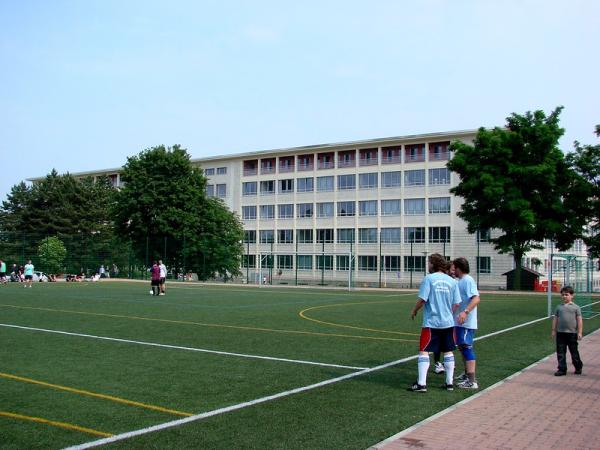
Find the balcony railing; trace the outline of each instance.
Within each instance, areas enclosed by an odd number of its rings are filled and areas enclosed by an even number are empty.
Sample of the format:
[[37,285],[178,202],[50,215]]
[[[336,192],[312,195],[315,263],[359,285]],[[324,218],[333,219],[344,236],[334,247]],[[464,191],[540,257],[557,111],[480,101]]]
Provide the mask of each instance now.
[[298,171],[304,171],[313,170],[314,167],[312,162],[308,163],[298,163]]
[[330,169],[334,168],[334,163],[331,161],[319,161],[318,164],[318,169]]
[[376,157],[372,158],[360,158],[360,166],[364,166],[377,165],[378,163],[378,161]]
[[248,176],[257,175],[258,171],[257,168],[244,168],[243,173],[244,176]]
[[382,159],[382,163],[385,164],[389,164],[400,163],[401,161],[401,155],[394,155],[392,156],[383,156]]
[[273,166],[262,166],[261,169],[261,174],[265,174],[274,173],[275,171],[275,167]]
[[356,166],[356,162],[355,159],[351,159],[349,160],[339,160],[338,163],[338,168],[349,167],[354,167]]
[[422,162],[425,160],[424,155],[425,154],[419,154],[415,155],[406,155],[405,160],[405,162]]
[[290,164],[291,165],[280,165],[279,167],[279,171],[280,173],[284,173],[293,172],[294,170],[294,166]]
[[431,152],[429,156],[429,160],[431,161],[444,160],[448,160],[449,158],[449,152],[445,151],[446,152]]

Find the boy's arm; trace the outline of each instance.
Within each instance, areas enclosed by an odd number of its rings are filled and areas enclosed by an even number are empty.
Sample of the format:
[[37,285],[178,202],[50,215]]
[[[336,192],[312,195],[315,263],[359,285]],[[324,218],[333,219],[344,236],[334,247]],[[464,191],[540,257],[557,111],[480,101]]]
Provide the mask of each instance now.
[[553,317],[552,326],[552,331],[551,335],[552,337],[556,337],[557,318],[556,316],[555,316]]
[[583,331],[583,322],[582,317],[580,314],[577,318],[578,340],[580,340],[582,339]]
[[460,312],[457,318],[459,323],[459,324],[463,324],[465,322],[468,315],[480,302],[480,298],[479,295],[476,295],[471,298],[470,302],[464,310]]
[[422,308],[425,303],[425,301],[419,298],[416,303],[411,313],[411,319],[414,319],[420,309]]

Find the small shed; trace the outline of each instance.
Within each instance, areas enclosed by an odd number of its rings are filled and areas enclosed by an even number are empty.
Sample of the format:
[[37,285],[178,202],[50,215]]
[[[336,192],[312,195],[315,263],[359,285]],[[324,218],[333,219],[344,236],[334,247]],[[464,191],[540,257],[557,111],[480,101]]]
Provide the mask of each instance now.
[[[544,275],[536,271],[525,267],[521,267],[520,286],[520,290],[527,291],[534,291],[536,285],[539,281],[539,277]],[[501,275],[508,277],[507,278],[506,283],[506,290],[515,290],[516,273],[516,269],[513,269]]]

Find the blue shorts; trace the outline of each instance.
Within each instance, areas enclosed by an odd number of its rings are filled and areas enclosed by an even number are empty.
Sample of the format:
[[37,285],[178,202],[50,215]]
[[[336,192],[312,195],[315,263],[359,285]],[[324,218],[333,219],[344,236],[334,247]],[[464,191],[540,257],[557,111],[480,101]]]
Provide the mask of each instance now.
[[454,330],[455,338],[456,345],[460,347],[472,347],[474,342],[475,329],[470,329],[462,327],[456,326]]
[[443,329],[427,328],[422,328],[421,333],[419,350],[422,352],[450,352],[456,349],[453,331],[453,327]]

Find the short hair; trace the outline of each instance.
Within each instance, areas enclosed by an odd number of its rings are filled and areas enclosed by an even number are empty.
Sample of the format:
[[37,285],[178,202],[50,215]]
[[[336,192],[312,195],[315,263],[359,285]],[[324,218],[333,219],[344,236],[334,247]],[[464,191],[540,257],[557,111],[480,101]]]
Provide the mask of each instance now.
[[468,274],[470,271],[469,263],[467,259],[463,257],[460,257],[453,260],[453,262],[454,266],[462,272],[466,274]]
[[445,272],[447,263],[447,261],[445,257],[437,253],[436,253],[429,255],[429,262],[432,264],[433,268],[433,272],[437,272],[440,271]]
[[560,292],[561,294],[566,293],[571,294],[569,295],[574,295],[574,289],[570,286],[565,286],[561,288]]

